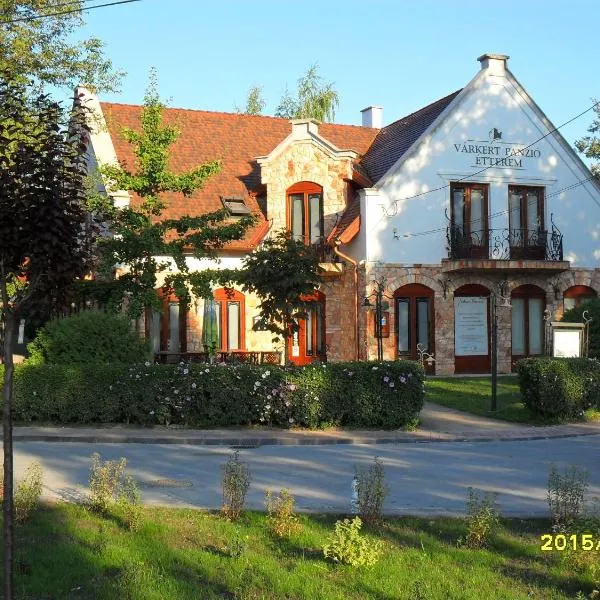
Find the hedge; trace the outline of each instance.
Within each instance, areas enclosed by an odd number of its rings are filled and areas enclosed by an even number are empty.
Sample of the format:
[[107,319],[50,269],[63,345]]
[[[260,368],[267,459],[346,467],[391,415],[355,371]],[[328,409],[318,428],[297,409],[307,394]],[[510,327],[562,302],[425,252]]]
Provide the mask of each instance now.
[[151,356],[149,344],[131,327],[131,320],[124,315],[91,310],[86,311],[51,321],[38,330],[35,338],[27,347],[30,358],[28,362],[70,365],[76,364],[95,363],[129,363],[142,362]]
[[101,423],[121,423],[145,425],[180,425],[192,427],[222,427],[248,425],[295,426],[315,428],[329,426],[370,427],[394,429],[415,423],[424,401],[423,370],[419,364],[407,360],[381,363],[360,362],[313,365],[300,368],[286,368],[274,366],[177,364],[173,365],[138,364],[134,365],[102,364],[73,365],[23,364],[15,369],[14,419],[22,423],[86,424]]
[[544,419],[561,421],[582,418],[584,411],[592,407],[600,408],[600,360],[585,358],[531,358],[519,361],[518,368],[520,389],[523,402],[537,415]]

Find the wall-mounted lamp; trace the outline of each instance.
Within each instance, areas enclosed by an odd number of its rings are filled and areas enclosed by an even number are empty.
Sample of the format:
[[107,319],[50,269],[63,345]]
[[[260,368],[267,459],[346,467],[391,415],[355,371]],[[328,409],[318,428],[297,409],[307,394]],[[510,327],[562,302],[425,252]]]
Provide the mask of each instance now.
[[555,277],[550,283],[554,292],[554,295],[556,300],[560,299],[561,295],[561,291],[559,283],[559,278]]
[[447,277],[441,277],[437,280],[442,288],[443,294],[443,298],[446,299],[447,297],[448,290],[452,284],[451,278]]

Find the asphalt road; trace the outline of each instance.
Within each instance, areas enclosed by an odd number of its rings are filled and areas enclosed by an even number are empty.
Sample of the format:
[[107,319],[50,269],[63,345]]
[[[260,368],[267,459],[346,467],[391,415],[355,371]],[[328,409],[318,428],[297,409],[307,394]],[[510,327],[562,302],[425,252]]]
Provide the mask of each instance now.
[[[390,492],[385,504],[387,514],[441,515],[463,513],[468,486],[498,493],[498,502],[504,515],[542,516],[547,514],[546,491],[548,471],[552,461],[559,466],[576,464],[588,469],[590,481],[589,497],[600,496],[600,435],[568,438],[511,442],[441,442],[406,444],[313,446],[267,446],[240,450],[241,458],[250,465],[252,483],[248,497],[248,507],[262,510],[265,489],[289,488],[296,498],[298,509],[319,512],[349,512],[354,465],[368,464],[377,455],[382,459]],[[20,442],[15,444],[15,467],[18,478],[30,462],[36,460],[42,464],[44,475],[44,498],[51,500],[78,500],[85,497],[91,453],[97,451],[106,459],[127,458],[129,471],[140,484],[143,502],[148,504],[218,509],[221,499],[221,468],[231,453],[232,448],[175,445]]]

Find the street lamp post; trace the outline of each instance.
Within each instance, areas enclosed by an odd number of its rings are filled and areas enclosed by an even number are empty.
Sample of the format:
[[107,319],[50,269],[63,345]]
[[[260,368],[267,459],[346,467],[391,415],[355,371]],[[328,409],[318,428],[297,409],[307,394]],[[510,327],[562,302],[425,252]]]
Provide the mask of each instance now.
[[387,281],[384,276],[372,282],[374,290],[364,298],[363,306],[369,309],[372,305],[368,298],[373,297],[375,301],[375,325],[374,332],[377,342],[377,360],[382,363],[383,359],[383,333],[382,329],[383,313],[383,307],[384,297],[391,299],[385,292]]
[[497,375],[498,353],[498,318],[497,311],[499,298],[503,302],[501,306],[511,308],[510,297],[503,294],[506,286],[506,282],[501,282],[498,291],[494,291],[490,294],[491,306],[491,320],[492,324],[491,339],[491,367],[492,371],[491,392],[491,405],[490,410],[494,413],[497,409]]

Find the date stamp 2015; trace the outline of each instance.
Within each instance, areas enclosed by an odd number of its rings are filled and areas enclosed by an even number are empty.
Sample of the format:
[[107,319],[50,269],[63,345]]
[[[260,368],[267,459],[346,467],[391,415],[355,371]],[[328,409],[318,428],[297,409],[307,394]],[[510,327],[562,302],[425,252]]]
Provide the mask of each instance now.
[[541,544],[540,551],[563,551],[567,550],[580,551],[595,551],[600,552],[600,538],[591,534],[544,534],[540,536]]

